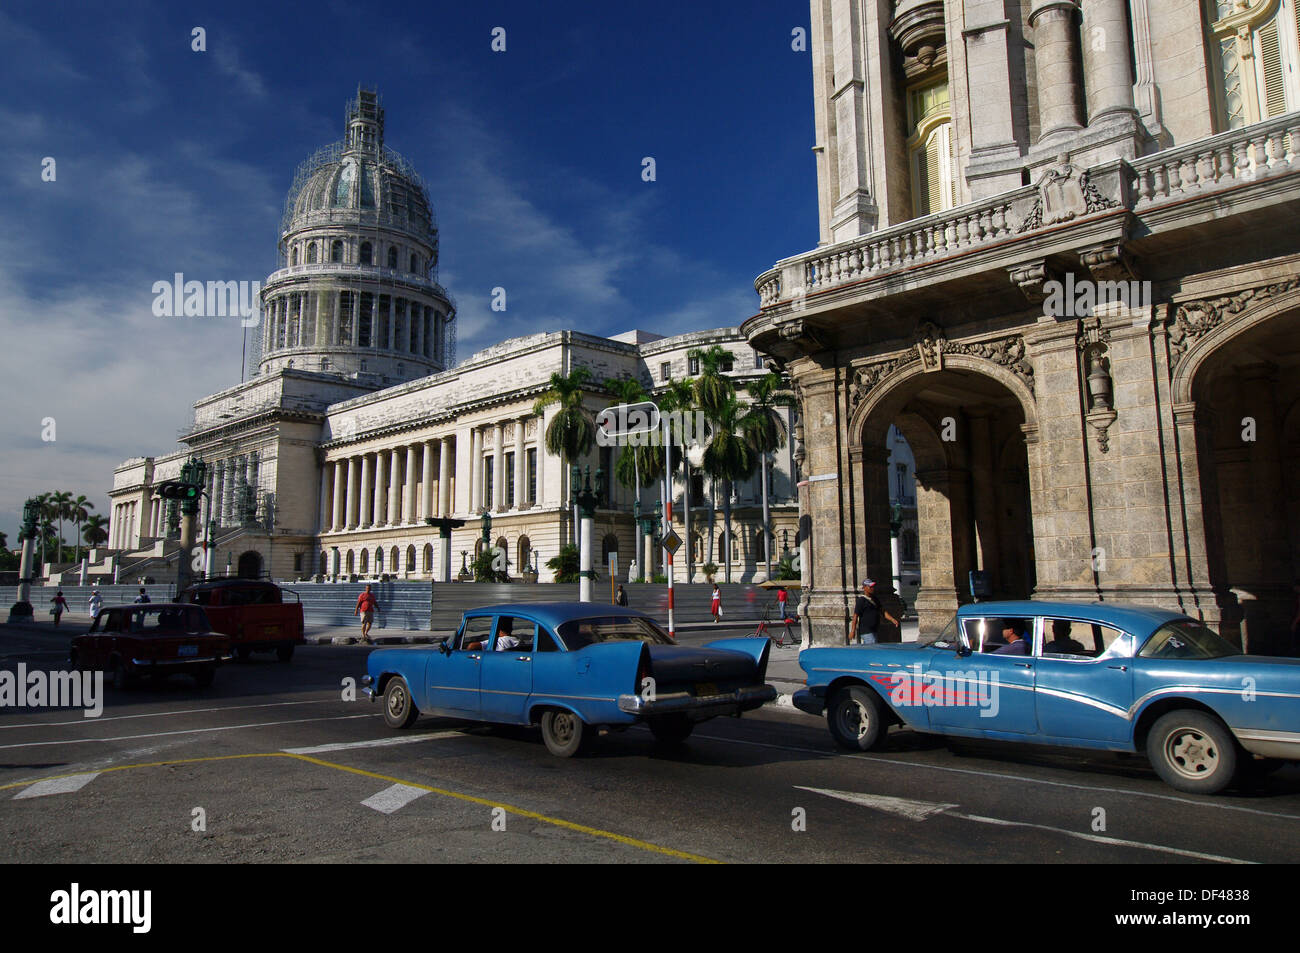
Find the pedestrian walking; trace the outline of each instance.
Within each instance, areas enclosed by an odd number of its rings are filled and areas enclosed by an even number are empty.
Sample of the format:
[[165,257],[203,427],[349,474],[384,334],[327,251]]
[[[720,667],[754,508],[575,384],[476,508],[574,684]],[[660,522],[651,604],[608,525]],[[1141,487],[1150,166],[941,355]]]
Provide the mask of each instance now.
[[88,609],[93,620],[96,617],[103,603],[101,595],[97,590],[91,592],[88,602]]
[[878,641],[877,634],[880,618],[882,614],[891,624],[899,625],[898,621],[884,609],[875,593],[875,581],[869,578],[862,583],[863,594],[858,597],[855,603],[851,630],[846,640],[846,644],[853,642],[855,637],[858,644],[873,644]]
[[140,587],[138,596],[133,600],[133,604],[143,604],[152,602],[144,586]]
[[627,595],[622,584],[617,587],[615,602],[618,606],[626,607],[628,604]]
[[359,595],[354,615],[360,615],[362,622],[362,641],[367,644],[371,644],[369,633],[375,613],[378,609],[378,601],[369,584],[366,584],[364,591]]
[[55,627],[59,626],[62,613],[68,609],[68,604],[63,594],[62,590],[58,590],[52,602],[51,612],[54,618],[54,623]]
[[788,595],[787,590],[783,587],[778,587],[776,596],[781,620],[787,619],[787,605]]
[[713,586],[711,600],[711,612],[714,624],[718,623],[722,615],[721,598],[720,589],[716,582]]

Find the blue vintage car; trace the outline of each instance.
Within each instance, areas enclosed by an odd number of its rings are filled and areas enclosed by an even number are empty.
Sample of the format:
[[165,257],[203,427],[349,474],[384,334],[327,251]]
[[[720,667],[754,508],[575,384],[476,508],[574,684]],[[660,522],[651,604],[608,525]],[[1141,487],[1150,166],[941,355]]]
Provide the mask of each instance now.
[[794,694],[794,704],[804,712],[826,715],[830,732],[840,747],[866,751],[879,745],[891,724],[947,735],[1106,750],[1145,752],[1158,774],[1175,789],[1197,793],[1216,793],[1241,775],[1257,775],[1290,760],[1300,760],[1300,660],[1245,655],[1199,621],[1172,611],[1096,603],[1009,601],[964,605],[940,635],[911,643],[807,649],[798,658],[807,676],[807,688]]
[[369,655],[362,689],[372,700],[382,697],[385,721],[392,728],[409,728],[421,712],[479,721],[522,725],[539,724],[549,751],[564,758],[576,754],[598,727],[621,728],[643,721],[662,744],[683,742],[697,723],[722,714],[739,715],[775,698],[775,688],[764,683],[770,643],[766,638],[725,638],[697,648],[678,645],[647,615],[627,608],[589,603],[548,603],[488,606],[466,612],[456,635],[433,646],[377,649]]

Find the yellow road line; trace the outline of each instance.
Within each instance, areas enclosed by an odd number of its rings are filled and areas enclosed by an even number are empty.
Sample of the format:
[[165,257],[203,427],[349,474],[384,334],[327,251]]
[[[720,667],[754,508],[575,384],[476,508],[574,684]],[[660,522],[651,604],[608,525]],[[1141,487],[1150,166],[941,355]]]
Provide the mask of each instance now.
[[[666,847],[626,836],[491,800],[446,789],[405,780],[304,755],[279,752],[266,752],[183,759],[107,767],[98,771],[104,773],[135,769],[258,758],[287,758],[370,778],[409,786],[459,800],[491,807],[500,807],[506,812],[591,836],[609,840],[646,851],[702,864],[717,864],[723,861]],[[0,791],[29,786],[36,783],[84,774],[88,772],[78,771],[70,774],[49,776],[0,786]]]

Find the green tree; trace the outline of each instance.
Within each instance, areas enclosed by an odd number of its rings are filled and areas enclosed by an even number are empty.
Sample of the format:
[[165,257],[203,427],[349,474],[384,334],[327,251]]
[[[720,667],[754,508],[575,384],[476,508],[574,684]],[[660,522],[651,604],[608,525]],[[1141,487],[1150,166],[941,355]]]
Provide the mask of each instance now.
[[689,459],[684,452],[684,433],[681,424],[697,411],[694,384],[688,380],[675,380],[669,383],[661,395],[659,405],[664,413],[677,415],[677,425],[670,425],[671,452],[665,453],[664,447],[655,448],[655,455],[660,462],[660,466],[666,466],[670,475],[674,472],[679,458],[682,464],[683,482],[683,518],[684,536],[687,541],[686,554],[687,582],[693,577],[694,555],[691,543],[691,479]]
[[[549,405],[558,404],[559,409],[546,429],[544,439],[548,452],[561,457],[567,467],[579,461],[592,447],[595,441],[596,426],[594,416],[583,404],[585,393],[591,389],[591,373],[585,366],[574,367],[567,377],[556,372],[551,374],[548,390],[539,397],[534,406],[534,414],[541,416]],[[572,530],[576,541],[577,535],[576,505]]]
[[46,530],[50,516],[51,494],[47,492],[38,495],[34,498],[40,507],[38,519],[37,531],[41,555],[41,561],[42,567],[46,561],[46,549],[47,537]]
[[475,582],[484,582],[505,583],[510,581],[508,571],[504,569],[497,569],[497,549],[493,547],[485,547],[473,561],[471,565]]
[[711,419],[735,392],[734,382],[724,375],[724,371],[730,369],[735,356],[731,352],[716,344],[706,349],[690,349],[687,357],[699,360],[701,371],[694,383],[696,399],[699,406]]
[[[637,446],[629,445],[622,446],[615,464],[615,476],[623,486],[637,489],[651,485],[662,476],[662,457],[647,439]],[[620,403],[629,404],[644,402],[650,399],[642,384],[633,377],[605,378],[604,385]]]
[[740,431],[758,453],[762,480],[761,485],[763,516],[762,534],[766,572],[769,580],[772,576],[771,544],[772,538],[768,484],[768,476],[771,454],[785,445],[787,437],[785,421],[777,408],[793,406],[793,395],[781,390],[782,381],[780,375],[771,372],[747,385],[750,401],[740,421]]
[[85,524],[82,528],[82,536],[87,545],[93,548],[107,542],[109,536],[108,529],[111,522],[107,516],[100,514],[92,514],[85,520]]
[[546,562],[546,567],[552,571],[556,583],[571,583],[580,581],[580,554],[577,545],[566,544],[561,547],[557,556],[550,559]]
[[62,526],[63,520],[69,518],[73,498],[71,493],[66,491],[56,491],[50,496],[51,516],[57,523],[57,535],[58,547],[56,559],[57,564],[64,562]]
[[94,504],[85,496],[80,494],[69,504],[69,517],[77,527],[77,531],[74,536],[76,540],[75,562],[80,564],[81,527],[90,515],[89,511],[94,508]]
[[723,528],[724,576],[726,582],[731,583],[732,546],[731,541],[731,500],[734,481],[748,478],[757,467],[759,454],[739,428],[745,407],[732,395],[723,403],[714,407],[713,416],[714,433],[703,455],[703,467],[713,480],[723,480],[724,524]]

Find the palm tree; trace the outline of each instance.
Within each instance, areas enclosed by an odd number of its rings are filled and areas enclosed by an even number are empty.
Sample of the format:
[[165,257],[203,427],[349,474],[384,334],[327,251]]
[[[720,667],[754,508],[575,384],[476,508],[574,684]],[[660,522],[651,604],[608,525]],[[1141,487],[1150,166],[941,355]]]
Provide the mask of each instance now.
[[40,541],[41,555],[41,564],[44,565],[46,561],[46,542],[45,525],[50,515],[51,494],[47,492],[34,497],[40,508],[39,513],[38,537]]
[[740,428],[746,439],[759,454],[760,459],[763,517],[762,533],[766,573],[770,580],[772,572],[770,508],[768,494],[768,472],[770,454],[786,444],[786,425],[777,408],[793,406],[793,395],[780,390],[782,381],[779,374],[771,372],[747,385],[750,402],[740,421]]
[[108,541],[109,536],[108,530],[110,522],[109,517],[99,514],[92,514],[87,517],[81,531],[84,539],[88,546],[92,548]]
[[51,516],[57,521],[58,531],[58,547],[56,562],[60,563],[64,562],[62,527],[63,520],[69,517],[72,500],[72,493],[65,491],[56,491],[50,496]]
[[[693,577],[693,547],[691,541],[691,480],[689,460],[685,451],[683,427],[672,428],[671,438],[673,447],[682,447],[678,452],[665,455],[664,448],[660,448],[654,455],[669,475],[669,490],[671,494],[671,475],[676,465],[676,455],[681,457],[683,476],[683,523],[686,542],[686,576],[688,583]],[[663,413],[677,413],[682,421],[696,410],[694,385],[689,380],[674,380],[668,384],[661,396],[659,404]]]
[[77,528],[75,536],[76,542],[76,549],[75,562],[80,564],[81,524],[88,520],[90,510],[95,508],[85,495],[79,495],[70,502],[69,510],[70,516]]
[[[731,352],[716,344],[706,349],[690,349],[687,356],[699,362],[700,373],[694,382],[696,404],[715,428],[718,423],[718,412],[735,394],[735,383],[722,373],[731,366],[734,356]],[[712,560],[714,551],[714,530],[716,519],[716,491],[718,479],[726,479],[713,474],[706,465],[705,470],[710,476],[710,499],[709,552]],[[730,582],[730,548],[722,561],[726,568],[726,579]],[[725,509],[729,512],[729,499]],[[729,548],[729,539],[725,543]]]
[[[634,490],[634,499],[639,500],[642,487],[653,485],[663,474],[662,458],[651,444],[648,435],[635,445],[625,444],[621,449],[615,465],[615,475],[621,484]],[[640,381],[632,377],[605,378],[604,385],[622,404],[633,404],[648,401],[649,397]],[[639,522],[635,528],[636,544],[634,559],[639,562],[642,556],[642,541],[641,528]]]
[[757,466],[759,455],[757,450],[740,431],[740,423],[745,408],[733,395],[713,410],[714,433],[704,453],[703,466],[714,481],[722,479],[724,491],[724,522],[723,533],[725,582],[731,583],[731,508],[732,486],[734,481],[748,478]]
[[[561,457],[567,466],[574,464],[589,452],[595,441],[596,426],[593,414],[583,405],[584,389],[588,389],[592,375],[588,368],[580,366],[572,369],[567,377],[556,372],[550,376],[550,388],[534,403],[534,414],[541,416],[550,404],[559,404],[560,408],[546,429],[544,436],[547,451]],[[577,541],[577,526],[576,504],[572,537]]]

